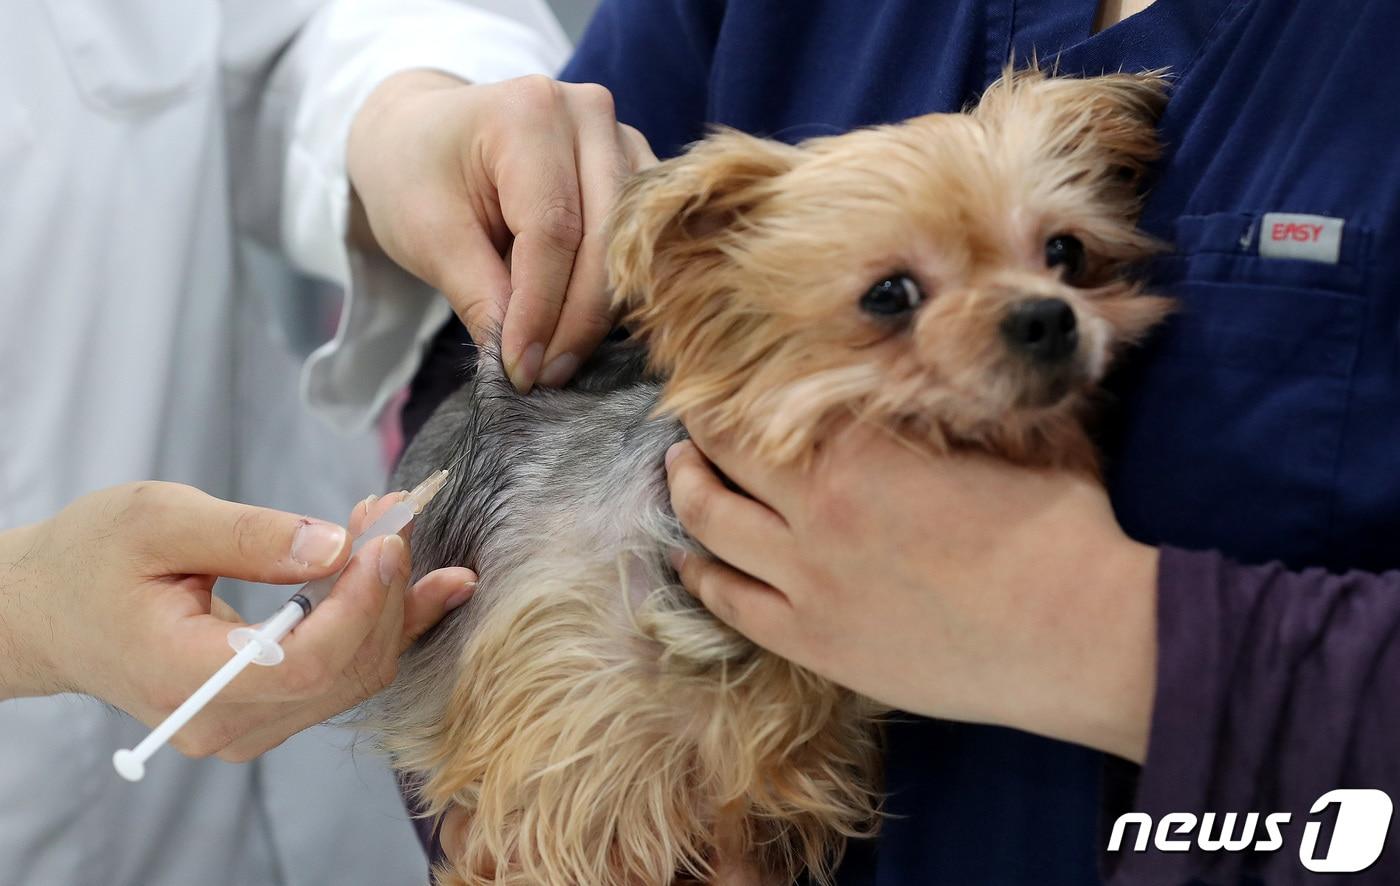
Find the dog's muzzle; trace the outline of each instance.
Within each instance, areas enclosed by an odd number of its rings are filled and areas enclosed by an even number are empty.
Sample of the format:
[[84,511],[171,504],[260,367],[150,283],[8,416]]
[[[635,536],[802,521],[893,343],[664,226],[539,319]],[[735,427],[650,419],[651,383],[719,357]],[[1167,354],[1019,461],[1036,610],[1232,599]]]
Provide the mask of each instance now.
[[1001,325],[1001,334],[1008,348],[1022,365],[1019,405],[1030,408],[1045,408],[1055,406],[1074,389],[1082,373],[1076,356],[1080,350],[1080,336],[1075,310],[1064,300],[1051,297],[1038,297],[1024,300],[1012,306]]

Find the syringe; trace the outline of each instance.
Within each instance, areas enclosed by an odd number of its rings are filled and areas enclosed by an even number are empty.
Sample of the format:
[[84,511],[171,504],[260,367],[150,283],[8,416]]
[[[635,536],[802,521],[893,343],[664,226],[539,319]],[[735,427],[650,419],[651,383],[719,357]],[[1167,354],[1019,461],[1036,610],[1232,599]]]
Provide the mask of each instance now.
[[[307,583],[271,618],[259,625],[237,627],[227,637],[236,654],[135,747],[116,751],[113,756],[113,764],[117,772],[128,781],[139,781],[144,777],[146,761],[197,714],[251,663],[269,666],[279,664],[285,657],[280,641],[308,614],[327,597],[344,571],[344,567],[339,571]],[[427,478],[359,534],[352,544],[352,557],[370,540],[400,532],[443,487],[448,475],[447,470],[440,470]]]

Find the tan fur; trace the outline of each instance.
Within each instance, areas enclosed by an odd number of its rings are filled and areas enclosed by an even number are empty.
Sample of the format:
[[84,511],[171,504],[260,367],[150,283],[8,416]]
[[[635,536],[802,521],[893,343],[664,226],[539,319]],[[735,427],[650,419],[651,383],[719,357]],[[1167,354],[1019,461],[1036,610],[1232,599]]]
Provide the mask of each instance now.
[[[1078,392],[1048,411],[1017,409],[1017,399],[1033,379],[1003,347],[996,330],[1010,303],[1032,295],[1062,297],[1086,324],[1102,319],[1113,351],[1133,341],[1167,312],[1166,300],[1145,296],[1121,272],[1155,248],[1135,227],[1140,175],[1159,152],[1152,123],[1165,101],[1161,76],[1120,75],[1081,80],[1050,78],[1034,70],[1003,78],[967,115],[938,114],[789,147],[722,130],[686,153],[630,181],[618,208],[609,268],[628,325],[648,342],[656,368],[670,377],[662,409],[740,437],[775,462],[801,458],[836,425],[856,417],[896,428],[934,451],[970,444],[1021,462],[1091,467],[1095,458],[1081,425],[1083,406],[1098,378],[1086,374]],[[856,300],[877,279],[902,270],[919,280],[930,297],[912,329],[892,329],[860,314]],[[1088,246],[1096,286],[1072,288],[1043,264],[1043,243],[1058,233],[1073,233]]]
[[399,768],[429,774],[420,791],[435,816],[458,804],[472,811],[463,841],[469,852],[435,875],[439,884],[597,884],[603,886],[670,883],[678,875],[708,882],[716,867],[742,860],[769,882],[791,882],[805,867],[824,881],[838,855],[836,840],[871,834],[878,755],[871,703],[752,645],[703,614],[652,604],[619,618],[616,571],[557,579],[541,564],[532,592],[494,610],[462,652],[461,677],[436,735],[388,743]]
[[[1162,77],[1148,75],[1062,81],[1031,71],[1002,79],[970,113],[928,116],[791,147],[724,130],[628,183],[613,220],[610,273],[629,326],[647,342],[656,368],[668,377],[662,409],[738,436],[774,462],[805,459],[832,428],[853,418],[877,422],[934,451],[972,445],[1021,462],[1093,469],[1095,459],[1080,420],[1103,367],[1086,365],[1074,392],[1050,407],[1028,408],[1024,397],[1038,382],[1032,370],[1010,356],[997,330],[1010,305],[1029,296],[1054,296],[1069,302],[1107,361],[1165,314],[1166,301],[1143,294],[1123,273],[1155,245],[1135,229],[1140,175],[1158,152],[1152,124],[1164,101]],[[458,805],[470,811],[461,856],[436,874],[439,883],[569,886],[654,886],[739,873],[769,883],[791,883],[805,868],[825,883],[846,839],[873,829],[878,808],[877,706],[749,644],[714,618],[653,594],[634,612],[617,605],[625,563],[575,575],[566,556],[510,577],[510,586],[530,589],[490,608],[461,654],[456,689],[436,727],[389,736],[398,766],[425,778],[422,794],[436,815]],[[860,312],[858,301],[874,282],[897,271],[914,275],[930,298],[907,325],[886,325]],[[1044,263],[1044,241],[1063,232],[1082,238],[1091,257],[1089,285],[1072,287]],[[666,576],[643,577],[659,588]]]

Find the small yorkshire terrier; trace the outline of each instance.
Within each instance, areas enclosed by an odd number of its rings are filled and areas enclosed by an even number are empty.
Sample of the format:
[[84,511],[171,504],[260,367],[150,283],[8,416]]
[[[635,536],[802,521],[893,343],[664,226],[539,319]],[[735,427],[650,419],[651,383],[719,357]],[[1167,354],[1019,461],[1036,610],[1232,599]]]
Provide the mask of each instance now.
[[1157,246],[1135,228],[1142,175],[1160,151],[1153,126],[1165,102],[1165,80],[1155,73],[1066,80],[1032,70],[1005,76],[966,114],[936,114],[792,146],[723,130],[629,181],[614,212],[609,260],[611,280],[633,340],[603,348],[569,389],[516,395],[495,353],[483,348],[476,376],[444,403],[407,452],[394,483],[409,487],[440,466],[454,465],[450,485],[415,526],[415,570],[471,564],[482,576],[476,595],[406,655],[398,678],[369,713],[385,747],[435,815],[464,806],[463,850],[435,873],[439,883],[544,886],[656,886],[680,882],[828,882],[848,838],[872,833],[879,818],[878,705],[758,648],[710,615],[677,584],[667,553],[689,543],[669,508],[661,456],[690,420],[731,435],[774,464],[808,459],[824,437],[850,421],[873,422],[933,453],[973,447],[1022,463],[1095,471],[1095,452],[1081,421],[1112,358],[1165,315],[1167,301],[1144,293],[1127,270]]

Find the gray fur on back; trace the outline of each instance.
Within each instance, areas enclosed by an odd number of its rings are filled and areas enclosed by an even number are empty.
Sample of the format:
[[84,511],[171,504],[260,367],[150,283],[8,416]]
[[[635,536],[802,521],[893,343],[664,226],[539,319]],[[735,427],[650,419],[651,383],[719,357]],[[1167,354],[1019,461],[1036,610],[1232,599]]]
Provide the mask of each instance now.
[[[367,704],[366,715],[377,724],[429,726],[423,719],[440,715],[472,627],[491,606],[495,576],[510,575],[532,557],[615,561],[633,554],[651,575],[665,569],[666,549],[686,541],[668,506],[663,461],[666,448],[686,435],[675,419],[651,417],[662,386],[646,373],[644,349],[629,343],[608,343],[589,361],[568,388],[519,395],[505,376],[497,351],[482,348],[476,375],[442,403],[407,450],[394,475],[391,489],[411,488],[438,468],[450,469],[448,484],[415,521],[413,535],[414,578],[446,565],[470,566],[481,576],[474,597],[423,637],[401,660],[399,677],[390,688]],[[678,590],[669,606],[705,611]]]

